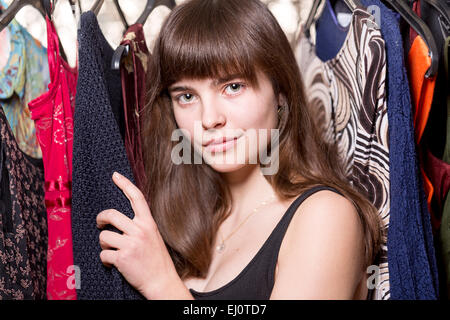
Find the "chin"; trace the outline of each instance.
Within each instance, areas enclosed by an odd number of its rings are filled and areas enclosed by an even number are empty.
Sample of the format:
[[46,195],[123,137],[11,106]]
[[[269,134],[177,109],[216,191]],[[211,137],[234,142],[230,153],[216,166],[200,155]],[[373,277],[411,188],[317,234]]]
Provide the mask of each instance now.
[[207,164],[214,170],[220,173],[230,173],[245,170],[245,168],[256,165],[258,161],[258,150],[250,150],[247,146],[241,142],[235,147],[225,151],[226,152],[214,152],[212,153],[208,151],[202,150],[202,158],[203,162]]
[[211,164],[207,162],[211,167],[211,168],[220,173],[228,173],[237,171],[243,168],[249,166],[246,164]]
[[245,156],[245,153],[240,153],[241,157],[236,156],[237,150],[233,148],[225,152],[221,152],[213,153],[203,151],[203,162],[209,165],[213,169],[218,172],[223,173],[228,173],[237,171],[249,165],[249,157]]

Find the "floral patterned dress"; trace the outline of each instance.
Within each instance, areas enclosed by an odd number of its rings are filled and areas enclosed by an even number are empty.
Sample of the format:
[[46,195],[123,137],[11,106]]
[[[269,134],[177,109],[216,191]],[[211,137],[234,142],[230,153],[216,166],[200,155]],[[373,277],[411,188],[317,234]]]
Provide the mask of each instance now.
[[21,151],[2,108],[0,108],[0,162],[1,166],[0,211],[0,299],[12,299],[16,300],[29,299],[46,299],[46,268],[47,246],[47,228],[44,197],[44,174],[42,160],[30,157]]
[[77,77],[77,69],[69,66],[60,56],[58,37],[52,22],[47,19],[48,60],[51,79],[49,90],[39,97],[29,103],[29,108],[31,112],[31,118],[35,121],[38,140],[42,150],[45,172],[45,202],[47,209],[48,231],[47,289],[47,299],[52,300],[76,300],[75,285],[72,280],[73,266],[72,232],[71,221],[72,171],[73,115]]
[[[27,103],[45,91],[50,79],[47,60],[47,50],[13,19],[6,29],[9,36],[6,38],[10,45],[5,47],[8,55],[0,70],[0,300],[46,299],[47,227],[44,196],[44,174],[41,150],[37,141],[34,123],[30,116]],[[8,7],[4,1],[0,0],[0,9],[4,10]]]

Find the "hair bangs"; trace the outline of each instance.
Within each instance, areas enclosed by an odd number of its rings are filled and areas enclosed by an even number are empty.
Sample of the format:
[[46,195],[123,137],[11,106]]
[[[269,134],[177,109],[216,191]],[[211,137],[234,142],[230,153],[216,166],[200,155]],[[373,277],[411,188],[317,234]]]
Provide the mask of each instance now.
[[259,46],[255,42],[247,28],[240,23],[230,23],[230,17],[227,22],[223,18],[223,13],[215,12],[221,8],[206,6],[203,10],[186,13],[181,17],[177,17],[176,12],[168,22],[166,29],[170,31],[162,38],[160,43],[162,80],[165,88],[182,79],[198,79],[211,78],[215,79],[242,78],[248,81],[251,85],[257,86],[256,68],[262,60],[263,53],[258,51]]

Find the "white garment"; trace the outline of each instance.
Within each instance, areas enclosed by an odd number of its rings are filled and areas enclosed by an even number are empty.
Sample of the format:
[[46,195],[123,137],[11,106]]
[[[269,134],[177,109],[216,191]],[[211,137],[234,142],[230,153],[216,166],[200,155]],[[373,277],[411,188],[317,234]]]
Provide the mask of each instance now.
[[6,65],[8,61],[10,55],[11,47],[11,42],[9,29],[6,26],[0,33],[0,70],[2,70]]

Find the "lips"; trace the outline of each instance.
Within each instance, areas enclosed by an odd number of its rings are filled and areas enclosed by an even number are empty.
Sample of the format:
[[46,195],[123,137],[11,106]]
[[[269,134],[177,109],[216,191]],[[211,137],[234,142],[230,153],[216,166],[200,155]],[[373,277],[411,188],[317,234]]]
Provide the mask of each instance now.
[[237,137],[219,137],[221,138],[217,138],[209,140],[207,143],[203,144],[203,146],[208,147],[206,146],[215,145],[219,145],[227,142],[239,138]]
[[224,137],[212,139],[207,142],[204,146],[206,148],[211,152],[223,152],[232,147],[233,147],[236,142],[240,137],[241,136],[237,137]]

